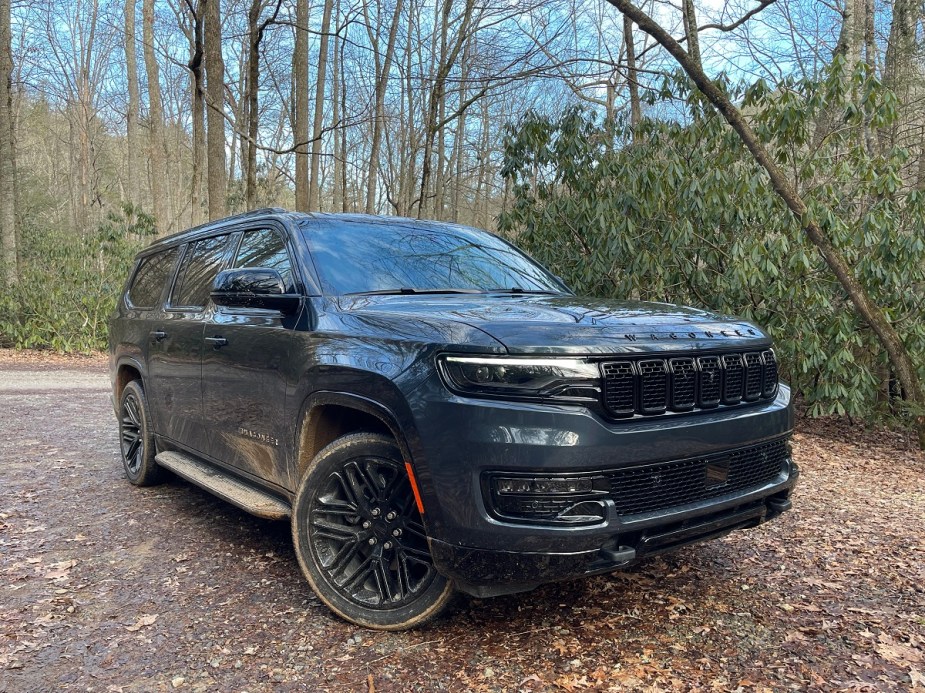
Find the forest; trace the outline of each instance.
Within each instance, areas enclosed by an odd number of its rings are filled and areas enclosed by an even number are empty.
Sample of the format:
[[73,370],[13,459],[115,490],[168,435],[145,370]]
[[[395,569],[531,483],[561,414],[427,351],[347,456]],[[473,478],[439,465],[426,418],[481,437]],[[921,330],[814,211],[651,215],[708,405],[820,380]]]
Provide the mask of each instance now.
[[106,346],[106,322],[135,252],[155,238],[234,213],[272,205],[303,211],[374,213],[451,221],[499,231],[549,266],[578,293],[689,304],[753,318],[773,334],[784,370],[810,414],[900,420],[916,427],[925,446],[925,25],[925,4],[917,0],[379,0],[0,0],[0,345],[84,352]]

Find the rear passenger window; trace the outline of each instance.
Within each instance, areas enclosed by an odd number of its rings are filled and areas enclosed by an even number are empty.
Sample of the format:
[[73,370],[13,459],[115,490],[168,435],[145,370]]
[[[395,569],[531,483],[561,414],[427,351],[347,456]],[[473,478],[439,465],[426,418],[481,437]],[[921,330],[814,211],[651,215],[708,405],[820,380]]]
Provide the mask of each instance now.
[[169,278],[178,254],[179,249],[175,247],[157,254],[144,258],[135,275],[128,293],[129,302],[133,307],[144,308],[152,308],[158,305],[165,283]]
[[224,261],[229,234],[207,238],[194,242],[186,253],[181,264],[170,302],[172,306],[203,308],[208,300],[212,284]]
[[243,238],[234,264],[234,268],[258,268],[275,269],[280,273],[287,293],[295,293],[294,278],[290,259],[284,242],[279,234],[269,229],[247,231]]

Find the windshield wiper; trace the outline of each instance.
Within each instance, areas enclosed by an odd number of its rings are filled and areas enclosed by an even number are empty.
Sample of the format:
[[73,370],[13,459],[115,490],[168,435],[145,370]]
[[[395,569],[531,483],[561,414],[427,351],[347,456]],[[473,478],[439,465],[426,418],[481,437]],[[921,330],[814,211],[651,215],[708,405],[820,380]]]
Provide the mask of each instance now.
[[558,291],[535,289],[525,289],[514,286],[516,287],[504,288],[497,288],[488,290],[488,293],[501,293],[524,294],[538,294],[557,295],[563,292]]
[[445,288],[424,288],[402,287],[401,288],[385,289],[355,292],[350,292],[343,295],[350,296],[389,295],[409,295],[432,294],[466,294],[483,293],[479,290],[473,289]]

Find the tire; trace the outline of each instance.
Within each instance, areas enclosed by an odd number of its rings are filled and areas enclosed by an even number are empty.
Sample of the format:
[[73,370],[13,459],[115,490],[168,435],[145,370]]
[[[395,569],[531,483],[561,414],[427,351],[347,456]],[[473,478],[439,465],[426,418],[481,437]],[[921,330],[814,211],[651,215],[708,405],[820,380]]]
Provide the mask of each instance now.
[[144,391],[139,381],[133,380],[124,387],[120,400],[119,423],[120,447],[123,465],[128,481],[136,486],[149,486],[162,482],[164,475],[163,469],[154,461],[155,452],[154,433],[151,426],[148,407]]
[[319,452],[310,464],[298,488],[292,515],[292,530],[296,556],[304,574],[317,596],[333,611],[345,620],[364,627],[381,630],[404,630],[420,625],[439,614],[453,597],[453,584],[434,569],[423,527],[400,450],[394,440],[380,434],[358,433],[339,438]]

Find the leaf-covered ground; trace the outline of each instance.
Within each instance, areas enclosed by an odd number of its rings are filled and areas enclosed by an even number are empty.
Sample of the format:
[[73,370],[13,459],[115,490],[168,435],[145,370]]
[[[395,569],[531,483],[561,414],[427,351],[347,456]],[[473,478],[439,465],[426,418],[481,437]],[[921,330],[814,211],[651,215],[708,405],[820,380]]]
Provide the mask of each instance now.
[[177,479],[154,489],[135,489],[122,478],[105,364],[101,359],[57,359],[0,353],[0,691],[95,690],[335,690],[494,690],[925,690],[925,457],[904,437],[881,429],[863,430],[844,421],[800,422],[794,450],[803,472],[793,511],[774,523],[646,561],[627,572],[548,586],[527,594],[488,600],[461,599],[452,614],[418,631],[394,634],[362,631],[334,618],[312,594],[299,574],[286,524],[258,520]]

